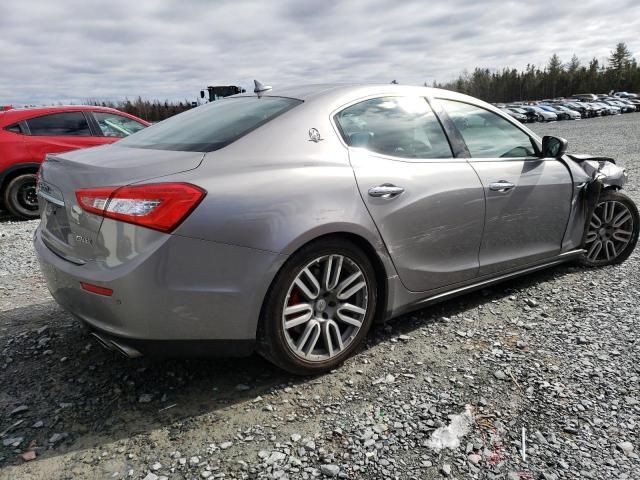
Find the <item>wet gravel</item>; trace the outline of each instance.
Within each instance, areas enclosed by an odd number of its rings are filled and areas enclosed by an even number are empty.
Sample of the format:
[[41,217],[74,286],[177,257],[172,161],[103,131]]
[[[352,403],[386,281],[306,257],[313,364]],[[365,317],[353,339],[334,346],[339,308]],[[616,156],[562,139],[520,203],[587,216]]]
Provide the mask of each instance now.
[[[246,359],[178,360],[123,359],[97,346],[73,318],[53,303],[40,276],[30,243],[36,222],[10,222],[6,217],[0,220],[0,478],[110,478],[129,479],[262,478],[275,479],[322,478],[509,479],[640,479],[640,332],[640,256],[636,252],[621,266],[590,270],[567,264],[440,304],[375,327],[364,350],[335,372],[315,378],[293,378],[255,356]],[[615,117],[532,126],[539,134],[557,134],[570,140],[570,151],[611,155],[624,163],[631,176],[627,192],[640,203],[640,113]]]

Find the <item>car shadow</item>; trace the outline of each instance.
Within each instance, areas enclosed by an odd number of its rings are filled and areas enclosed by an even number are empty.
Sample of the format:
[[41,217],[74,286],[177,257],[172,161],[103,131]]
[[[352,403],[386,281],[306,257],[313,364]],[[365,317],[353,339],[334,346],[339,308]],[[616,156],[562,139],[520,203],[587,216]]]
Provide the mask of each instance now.
[[[234,404],[251,400],[260,395],[281,391],[290,386],[316,381],[319,377],[295,377],[279,369],[257,355],[245,358],[173,359],[144,358],[128,359],[102,348],[72,316],[64,312],[53,301],[0,312],[0,348],[3,354],[0,358],[0,432],[7,432],[0,438],[25,437],[18,449],[0,444],[0,467],[21,462],[19,455],[32,440],[38,448],[38,459],[84,449],[89,445],[101,445],[164,427],[175,428],[206,413],[224,419],[225,410]],[[374,325],[364,348],[369,348],[432,323],[444,322],[443,318],[474,311],[480,306],[508,296],[519,290],[567,273],[572,267],[561,266],[449,300],[397,318],[385,325]],[[64,437],[53,448],[50,441],[56,432]],[[24,404],[28,410],[13,414],[9,413]],[[20,420],[24,422],[12,429],[11,425]]]
[[19,218],[14,216],[7,211],[0,208],[0,223],[9,222],[9,221],[14,222],[25,222],[30,220],[28,220]]
[[0,210],[0,222],[2,222],[12,220],[12,217],[8,212],[1,209]]

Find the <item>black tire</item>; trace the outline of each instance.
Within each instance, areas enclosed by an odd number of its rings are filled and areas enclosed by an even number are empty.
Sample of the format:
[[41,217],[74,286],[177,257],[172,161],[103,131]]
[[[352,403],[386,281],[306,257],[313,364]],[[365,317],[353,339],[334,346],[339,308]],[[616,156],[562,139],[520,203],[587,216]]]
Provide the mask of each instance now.
[[[365,253],[353,243],[339,238],[333,238],[312,243],[304,247],[290,257],[277,275],[265,299],[261,314],[257,335],[257,351],[265,358],[286,371],[298,375],[310,375],[322,373],[336,368],[358,348],[366,337],[375,316],[378,300],[377,282],[373,265]],[[283,320],[284,307],[289,298],[289,291],[300,272],[314,260],[327,255],[341,255],[355,263],[362,272],[367,288],[367,307],[360,328],[350,342],[340,353],[326,360],[306,361],[295,354],[287,342]]]
[[[581,257],[581,263],[586,266],[595,267],[619,264],[625,261],[632,253],[638,241],[640,229],[640,216],[636,204],[626,195],[618,191],[612,190],[605,190],[600,196],[594,214],[598,215],[606,202],[616,202],[626,207],[631,217],[629,221],[624,224],[624,230],[631,232],[628,242],[625,247],[621,246],[619,252],[616,248],[616,255],[611,258],[588,258],[594,243],[587,234],[585,248],[588,252]],[[605,225],[599,229],[589,226],[590,232],[595,232],[591,235],[598,235],[597,239],[600,239],[599,235],[607,235],[606,228],[609,228]],[[599,231],[606,229],[602,233]]]
[[36,174],[30,173],[26,173],[18,176],[9,181],[4,191],[3,200],[4,205],[10,214],[22,219],[36,219],[39,215],[39,209],[37,204],[36,189]]

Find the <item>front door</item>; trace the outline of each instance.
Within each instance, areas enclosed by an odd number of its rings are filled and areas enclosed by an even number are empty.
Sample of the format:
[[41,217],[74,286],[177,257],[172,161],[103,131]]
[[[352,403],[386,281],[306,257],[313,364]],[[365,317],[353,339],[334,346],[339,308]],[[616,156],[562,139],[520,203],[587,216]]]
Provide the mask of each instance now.
[[481,240],[484,220],[484,192],[476,173],[465,159],[454,159],[447,138],[425,99],[421,97],[383,97],[366,100],[346,108],[336,115],[335,119],[349,148],[350,159],[361,195],[386,245],[402,282],[407,289],[414,291],[426,291],[475,278],[479,272],[478,253]]
[[470,153],[469,163],[477,173],[483,185],[486,199],[486,223],[480,251],[480,275],[492,274],[533,263],[559,255],[571,208],[572,179],[568,169],[563,163],[553,158],[540,158],[534,141],[526,132],[498,114],[472,104],[448,100],[439,100],[460,133]]

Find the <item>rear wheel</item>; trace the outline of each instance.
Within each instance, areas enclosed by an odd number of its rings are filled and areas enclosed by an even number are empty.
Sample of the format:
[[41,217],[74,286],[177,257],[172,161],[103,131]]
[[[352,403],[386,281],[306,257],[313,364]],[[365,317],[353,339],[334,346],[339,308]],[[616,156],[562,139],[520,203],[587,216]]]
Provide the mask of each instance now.
[[267,298],[258,335],[259,352],[275,364],[292,373],[302,375],[320,373],[334,368],[351,355],[365,338],[373,320],[377,303],[377,286],[373,266],[365,254],[351,242],[334,239],[309,245],[292,256],[278,275]]
[[7,185],[5,189],[3,198],[5,208],[13,215],[25,219],[34,219],[38,217],[39,211],[36,190],[36,174],[29,173],[20,175],[12,179]]
[[585,244],[586,253],[583,257],[583,263],[589,266],[601,266],[621,263],[628,258],[633,251],[638,241],[640,222],[640,216],[636,205],[630,198],[620,192],[608,190],[604,192],[601,196],[591,218],[586,235]]

